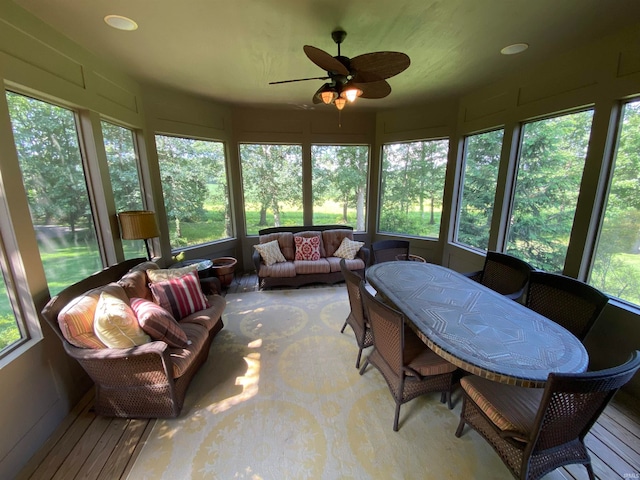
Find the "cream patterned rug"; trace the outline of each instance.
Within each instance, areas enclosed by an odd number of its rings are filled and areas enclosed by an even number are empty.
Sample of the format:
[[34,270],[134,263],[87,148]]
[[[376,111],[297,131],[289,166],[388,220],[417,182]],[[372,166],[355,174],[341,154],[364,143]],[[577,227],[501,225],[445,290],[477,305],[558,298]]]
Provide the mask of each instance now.
[[225,327],[214,340],[209,358],[191,384],[181,418],[157,422],[129,475],[129,479],[436,479],[496,479],[512,478],[489,445],[467,427],[461,439],[454,437],[461,401],[459,393],[454,395],[455,408],[451,411],[439,402],[440,393],[429,394],[401,406],[399,433],[392,430],[395,405],[383,377],[371,366],[362,377],[354,366],[358,348],[349,326],[342,335],[340,330],[349,311],[346,287],[342,286],[229,294],[224,319]]

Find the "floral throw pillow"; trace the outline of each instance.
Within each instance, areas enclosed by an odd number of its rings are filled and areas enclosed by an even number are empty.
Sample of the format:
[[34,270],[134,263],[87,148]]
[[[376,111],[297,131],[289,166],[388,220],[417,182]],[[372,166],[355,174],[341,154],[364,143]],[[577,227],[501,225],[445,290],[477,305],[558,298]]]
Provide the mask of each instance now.
[[294,237],[296,250],[295,256],[295,260],[320,260],[320,236],[308,237],[303,237],[297,236]]
[[334,252],[333,256],[348,259],[354,259],[357,253],[364,244],[364,242],[350,240],[347,236],[342,241],[338,249]]
[[260,254],[266,265],[270,266],[276,263],[286,262],[286,258],[284,256],[281,251],[277,240],[273,240],[262,244],[254,245],[254,247]]

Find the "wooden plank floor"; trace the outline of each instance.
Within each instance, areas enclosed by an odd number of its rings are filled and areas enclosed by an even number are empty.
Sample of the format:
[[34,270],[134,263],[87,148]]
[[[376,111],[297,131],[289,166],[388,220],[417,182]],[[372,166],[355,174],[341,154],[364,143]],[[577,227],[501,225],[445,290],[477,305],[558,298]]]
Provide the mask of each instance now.
[[[19,475],[17,480],[81,479],[126,479],[155,422],[154,420],[124,419],[111,419],[95,415],[92,410],[93,394],[91,390],[67,417],[41,449],[37,452]],[[586,442],[591,454],[594,471],[598,479],[607,480],[617,478],[639,478],[640,472],[640,402],[624,392],[619,392],[601,416],[587,437]],[[552,472],[549,477],[580,480],[589,478],[582,465],[572,465]],[[225,293],[253,291],[257,285],[256,275],[245,275],[235,279]]]

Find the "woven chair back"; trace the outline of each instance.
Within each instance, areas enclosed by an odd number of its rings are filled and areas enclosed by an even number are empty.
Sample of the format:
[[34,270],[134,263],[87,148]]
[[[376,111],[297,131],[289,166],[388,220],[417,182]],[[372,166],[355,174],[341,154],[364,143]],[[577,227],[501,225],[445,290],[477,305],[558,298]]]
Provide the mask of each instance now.
[[608,302],[608,297],[597,289],[578,280],[567,276],[543,272],[532,272],[530,277],[528,290],[525,303],[527,307],[548,318],[567,329],[580,340],[584,339]]
[[410,245],[409,241],[401,240],[384,240],[372,243],[371,247],[372,251],[372,264],[376,264],[390,261],[394,261],[400,258],[407,260],[409,257],[409,249]]
[[532,453],[543,451],[568,443],[578,438],[583,439],[616,392],[631,379],[640,367],[640,351],[635,351],[627,362],[622,365],[605,370],[589,372],[581,374],[550,374],[536,419],[536,423],[533,432],[538,432],[537,440],[530,446]]
[[516,294],[522,291],[526,286],[530,273],[533,269],[528,263],[513,256],[497,252],[489,251],[487,254],[481,280],[480,283],[495,291],[504,295]]
[[378,300],[364,287],[364,283],[360,283],[360,289],[373,335],[373,341],[374,347],[378,352],[382,358],[397,376],[402,377],[403,373],[404,323],[404,319],[401,313]]
[[351,312],[351,314],[358,325],[363,331],[365,328],[365,312],[360,290],[360,285],[362,278],[357,274],[349,270],[346,266],[345,259],[341,259],[340,264],[341,270],[344,276],[347,289]]

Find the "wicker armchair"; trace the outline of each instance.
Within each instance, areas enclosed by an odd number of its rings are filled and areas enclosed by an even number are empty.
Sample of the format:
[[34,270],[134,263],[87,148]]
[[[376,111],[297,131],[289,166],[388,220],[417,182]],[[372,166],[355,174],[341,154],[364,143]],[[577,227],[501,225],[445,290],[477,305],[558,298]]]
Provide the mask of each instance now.
[[523,480],[537,479],[562,466],[576,463],[585,465],[591,480],[595,479],[584,438],[615,393],[630,380],[640,367],[640,352],[635,351],[627,363],[610,369],[579,374],[557,374],[551,373],[544,389],[534,389],[510,386],[474,376],[465,376],[460,382],[464,392],[460,422],[455,434],[459,438],[466,423],[488,441],[515,477]]
[[531,273],[525,304],[529,308],[563,326],[581,340],[584,340],[586,336],[608,302],[608,297],[597,289],[576,279],[562,275],[536,271]]
[[488,251],[486,256],[483,270],[467,273],[465,275],[475,281],[499,293],[517,301],[521,301],[524,294],[529,277],[533,267],[526,262],[511,255],[492,251]]
[[409,241],[401,240],[383,240],[372,243],[371,247],[372,253],[372,265],[389,261],[395,261],[400,256],[405,259],[409,259],[409,251],[410,245]]
[[360,362],[363,349],[373,345],[373,339],[370,327],[366,317],[360,291],[360,283],[362,279],[359,275],[351,271],[347,268],[345,259],[340,260],[340,267],[345,279],[349,300],[351,310],[340,332],[343,333],[347,325],[350,325],[354,333],[359,350],[356,362],[356,368],[360,368]]
[[441,403],[446,402],[451,410],[451,393],[453,386],[453,373],[456,367],[440,357],[427,346],[405,323],[404,315],[379,301],[365,289],[364,282],[360,282],[360,289],[373,334],[373,350],[367,358],[360,371],[361,376],[369,364],[378,369],[385,379],[396,403],[393,430],[398,431],[399,414],[401,405],[421,395],[431,392],[441,392]]

